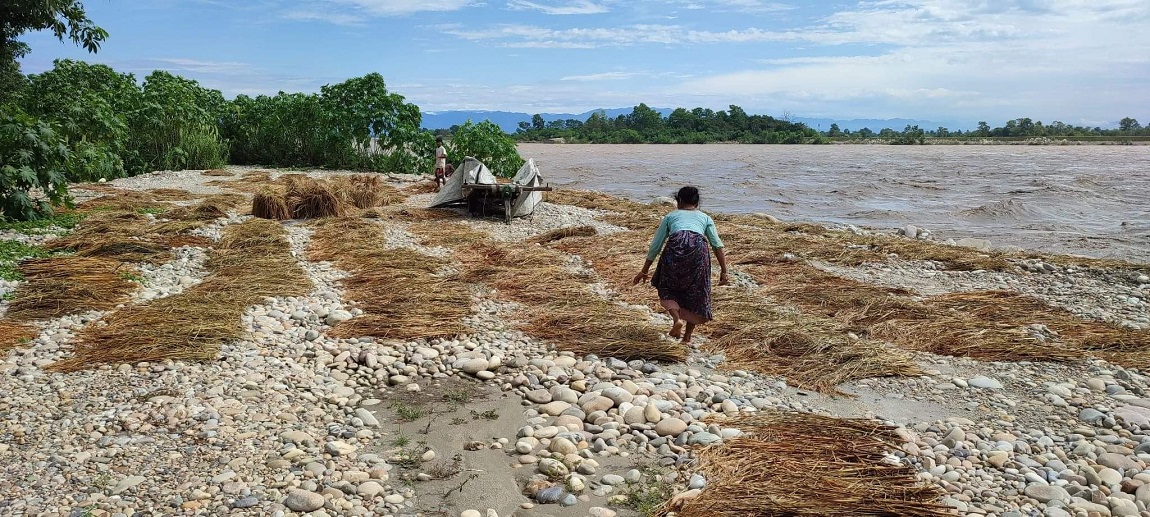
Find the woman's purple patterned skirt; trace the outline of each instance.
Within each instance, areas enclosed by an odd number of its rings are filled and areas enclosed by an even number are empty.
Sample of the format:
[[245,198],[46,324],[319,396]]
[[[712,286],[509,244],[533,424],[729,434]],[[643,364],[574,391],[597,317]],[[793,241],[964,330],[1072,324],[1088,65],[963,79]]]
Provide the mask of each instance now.
[[700,316],[706,321],[713,320],[711,306],[711,255],[709,245],[704,235],[687,230],[682,230],[670,235],[662,252],[651,282],[657,290],[661,300],[673,300],[682,308]]

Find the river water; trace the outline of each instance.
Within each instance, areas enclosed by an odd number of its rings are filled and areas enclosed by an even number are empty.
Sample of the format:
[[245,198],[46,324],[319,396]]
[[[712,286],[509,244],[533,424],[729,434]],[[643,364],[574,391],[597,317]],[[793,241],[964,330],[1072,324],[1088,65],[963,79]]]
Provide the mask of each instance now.
[[1150,262],[1150,146],[1042,146],[998,145],[976,146],[802,145],[620,145],[520,144],[520,155],[534,159],[546,181],[553,186],[596,190],[641,201],[667,196],[685,184],[701,187],[703,210],[733,213],[768,213],[785,220],[844,223],[879,229],[895,229],[911,223],[941,238],[975,237],[990,240],[995,247],[1010,245],[1043,251]]

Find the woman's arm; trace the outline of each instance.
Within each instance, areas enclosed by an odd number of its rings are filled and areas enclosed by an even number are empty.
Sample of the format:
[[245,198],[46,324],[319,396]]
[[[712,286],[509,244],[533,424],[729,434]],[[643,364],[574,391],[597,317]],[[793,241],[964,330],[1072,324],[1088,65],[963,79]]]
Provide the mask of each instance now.
[[721,247],[713,249],[719,263],[721,269],[720,276],[719,285],[728,285],[729,283],[727,260],[725,256],[725,249]]
[[649,275],[649,270],[660,250],[669,233],[667,218],[664,217],[656,231],[648,251],[647,258],[642,269],[633,279],[633,286],[645,281]]

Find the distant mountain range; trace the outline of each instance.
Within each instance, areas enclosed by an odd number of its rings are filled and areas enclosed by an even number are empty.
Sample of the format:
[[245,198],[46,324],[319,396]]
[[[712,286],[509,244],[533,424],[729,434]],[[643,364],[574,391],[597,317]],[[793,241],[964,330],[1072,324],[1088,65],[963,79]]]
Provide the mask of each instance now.
[[[442,111],[442,112],[424,112],[422,126],[427,129],[445,129],[455,125],[460,125],[469,120],[476,122],[487,120],[499,125],[504,131],[511,133],[516,131],[520,122],[530,122],[534,114],[500,111]],[[889,128],[900,131],[908,125],[916,125],[927,130],[932,130],[942,126],[952,130],[961,129],[971,129],[960,123],[952,121],[935,121],[908,119],[841,119],[793,117],[792,122],[800,122],[817,130],[824,131],[830,129],[831,124],[837,123],[840,129],[856,131],[865,127],[877,132],[884,128]],[[585,122],[595,111],[603,111],[609,119],[632,113],[633,108],[612,108],[614,109],[593,110],[578,114],[562,113],[540,113],[545,121],[574,119]],[[666,118],[675,108],[653,108]]]

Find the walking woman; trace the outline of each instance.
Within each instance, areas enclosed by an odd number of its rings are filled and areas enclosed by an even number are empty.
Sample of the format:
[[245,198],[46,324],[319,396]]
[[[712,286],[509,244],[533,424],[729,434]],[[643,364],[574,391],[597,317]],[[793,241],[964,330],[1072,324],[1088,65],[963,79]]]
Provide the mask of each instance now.
[[695,326],[711,320],[711,248],[713,248],[721,269],[719,285],[729,284],[727,264],[722,242],[718,235],[714,221],[706,214],[698,210],[700,199],[698,188],[688,186],[680,189],[675,196],[677,208],[662,219],[652,240],[643,269],[633,278],[633,285],[647,280],[650,268],[662,248],[662,253],[651,282],[658,292],[661,304],[671,315],[673,322],[670,336],[681,339],[684,344],[690,344]]

